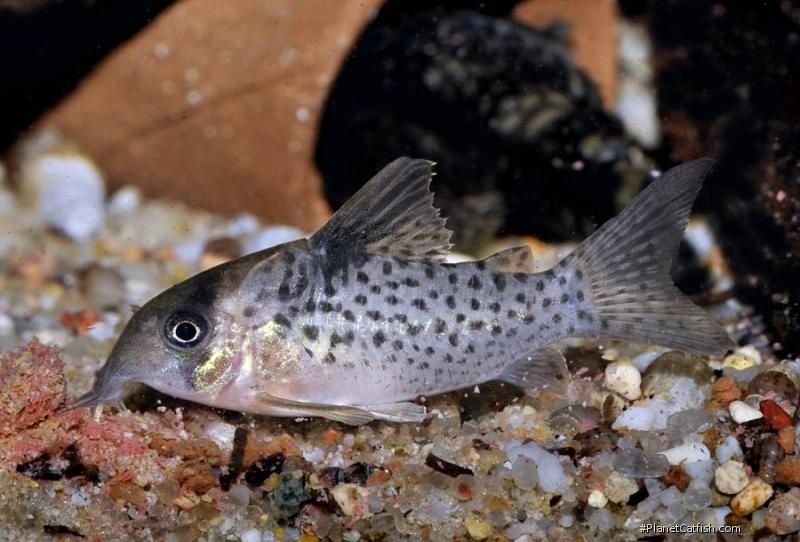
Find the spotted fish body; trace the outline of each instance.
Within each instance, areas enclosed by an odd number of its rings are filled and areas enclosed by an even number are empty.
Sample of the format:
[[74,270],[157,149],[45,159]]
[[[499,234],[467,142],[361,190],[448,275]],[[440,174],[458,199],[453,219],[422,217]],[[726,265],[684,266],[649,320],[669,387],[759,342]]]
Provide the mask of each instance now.
[[720,327],[678,292],[668,280],[669,265],[687,221],[690,207],[712,162],[697,160],[669,171],[639,195],[619,216],[607,223],[557,266],[542,273],[533,273],[533,258],[528,248],[513,248],[478,262],[444,263],[450,236],[432,203],[429,162],[402,158],[387,166],[310,238],[275,247],[214,268],[162,293],[133,316],[82,405],[117,400],[128,380],[141,381],[163,392],[209,405],[262,414],[285,416],[322,416],[352,424],[372,420],[419,421],[425,409],[410,400],[500,378],[529,390],[563,386],[568,376],[563,357],[550,344],[567,337],[597,337],[650,342],[698,353],[720,353],[733,344]]

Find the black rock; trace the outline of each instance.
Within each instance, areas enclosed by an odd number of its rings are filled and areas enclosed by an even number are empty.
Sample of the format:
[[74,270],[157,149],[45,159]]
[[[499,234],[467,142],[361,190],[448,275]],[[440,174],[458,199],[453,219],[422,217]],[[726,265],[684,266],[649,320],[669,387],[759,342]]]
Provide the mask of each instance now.
[[716,156],[721,161],[704,188],[700,207],[710,215],[718,230],[724,252],[735,277],[736,297],[755,308],[763,322],[779,356],[800,355],[800,234],[800,61],[800,4],[789,2],[745,2],[710,0],[654,0],[646,11],[654,40],[659,100],[669,151],[673,160],[680,161],[706,155]]
[[9,0],[0,3],[0,71],[3,75],[0,79],[0,151],[8,145],[42,113],[51,107],[80,82],[103,57],[155,18],[158,13],[170,5],[174,0],[145,0],[134,2],[97,2],[90,0]]
[[453,9],[453,4],[470,7],[462,2],[445,2],[445,7],[416,2],[410,7],[401,0],[388,2],[362,34],[331,88],[320,127],[315,160],[324,178],[325,193],[334,207],[339,208],[368,178],[393,159],[404,154],[437,162],[434,184],[437,205],[442,208],[460,250],[474,249],[500,231],[535,234],[550,239],[582,238],[618,211],[615,195],[623,184],[637,185],[644,177],[644,169],[631,158],[636,155],[618,120],[604,110],[596,87],[573,61],[560,26],[540,31],[500,17],[512,2],[503,2],[498,10]]

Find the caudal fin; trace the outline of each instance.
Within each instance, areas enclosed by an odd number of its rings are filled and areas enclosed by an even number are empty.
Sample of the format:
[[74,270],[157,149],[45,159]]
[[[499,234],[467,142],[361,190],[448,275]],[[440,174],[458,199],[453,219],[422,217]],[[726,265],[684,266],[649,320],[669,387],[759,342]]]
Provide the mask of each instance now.
[[617,216],[602,226],[577,248],[562,264],[585,278],[589,288],[593,311],[592,317],[585,319],[582,334],[596,337],[657,344],[693,353],[720,354],[736,346],[723,329],[673,285],[669,276],[669,270],[688,220],[690,210],[705,177],[715,163],[710,159],[699,159],[678,166],[668,171],[644,190]]

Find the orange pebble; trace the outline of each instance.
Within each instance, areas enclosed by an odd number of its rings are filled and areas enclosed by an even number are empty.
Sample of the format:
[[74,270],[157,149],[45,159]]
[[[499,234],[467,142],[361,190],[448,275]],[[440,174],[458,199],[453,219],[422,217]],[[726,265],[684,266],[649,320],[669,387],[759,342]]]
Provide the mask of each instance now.
[[326,443],[330,444],[334,444],[338,442],[340,434],[337,430],[333,429],[327,429],[323,434],[323,439]]
[[774,400],[762,400],[759,405],[762,413],[763,413],[769,426],[775,430],[780,430],[787,427],[792,426],[792,419]]
[[789,454],[793,452],[795,445],[795,428],[792,426],[788,426],[779,430],[777,435],[777,439],[780,444],[786,453]]
[[91,310],[84,310],[72,312],[67,311],[62,314],[59,320],[62,325],[70,329],[77,334],[81,334],[87,331],[99,321],[99,317],[97,313]]

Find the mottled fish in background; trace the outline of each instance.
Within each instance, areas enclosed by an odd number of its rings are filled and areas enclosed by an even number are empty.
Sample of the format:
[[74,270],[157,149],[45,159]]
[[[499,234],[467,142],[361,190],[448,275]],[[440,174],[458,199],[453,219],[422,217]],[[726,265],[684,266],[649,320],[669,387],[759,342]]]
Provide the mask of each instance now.
[[450,246],[450,236],[429,192],[432,163],[403,157],[386,166],[310,238],[278,246],[215,267],[161,293],[134,314],[98,375],[93,389],[74,405],[87,406],[120,400],[125,384],[135,380],[170,395],[221,408],[277,416],[320,416],[355,425],[373,420],[421,421],[426,409],[412,402],[415,397],[440,393],[499,379],[529,390],[563,386],[568,376],[564,358],[550,343],[569,337],[591,337],[653,343],[689,352],[720,354],[735,346],[722,329],[671,284],[668,273],[693,202],[713,161],[697,159],[668,171],[638,195],[622,213],[601,227],[564,260],[547,272],[533,273],[533,257],[528,247],[511,248],[481,261],[451,264],[442,262]]

